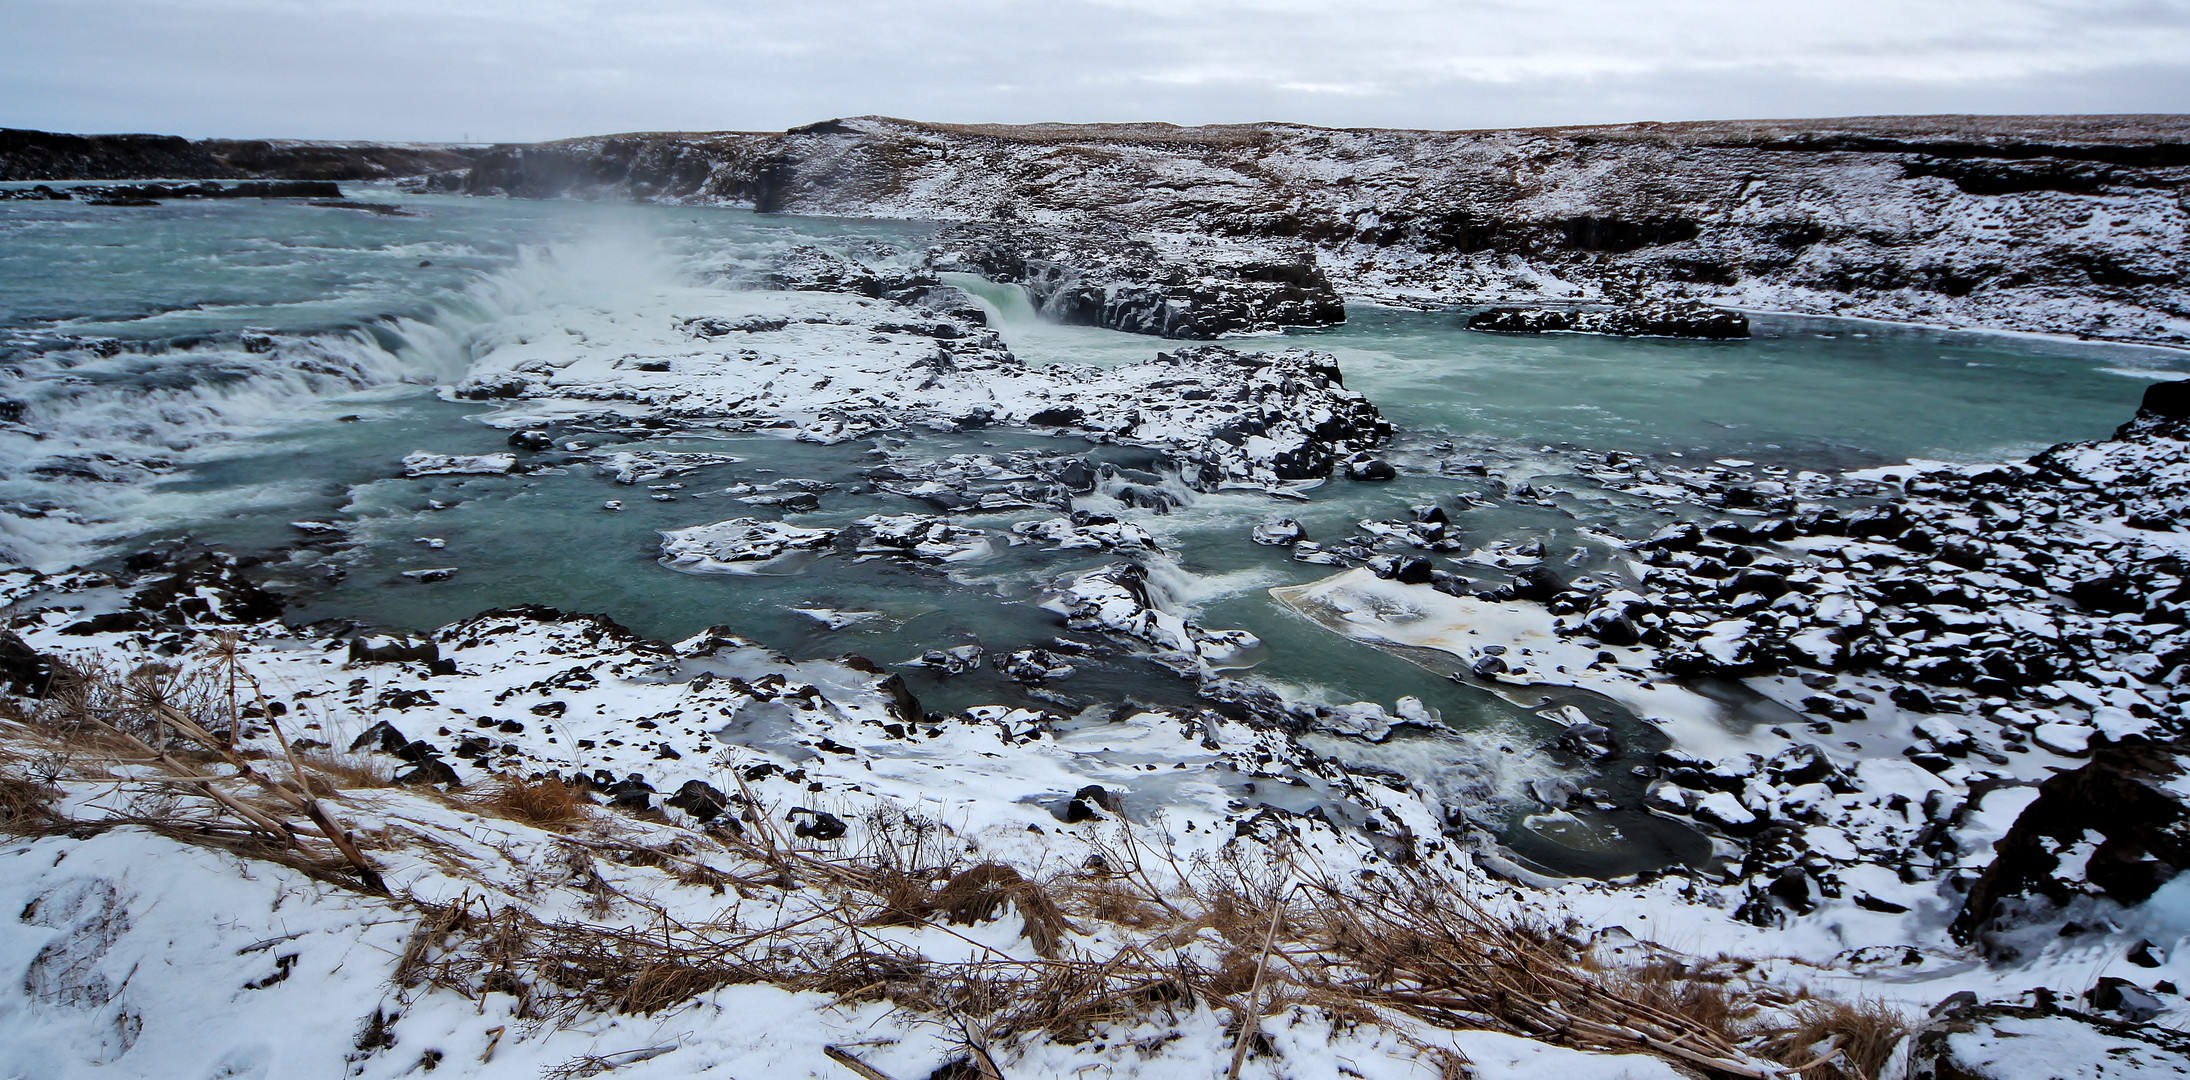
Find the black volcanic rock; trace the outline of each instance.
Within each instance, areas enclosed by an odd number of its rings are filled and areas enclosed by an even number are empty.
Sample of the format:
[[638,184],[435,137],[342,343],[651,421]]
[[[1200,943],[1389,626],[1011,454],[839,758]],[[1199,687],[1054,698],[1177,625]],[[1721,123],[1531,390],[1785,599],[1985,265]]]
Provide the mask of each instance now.
[[2116,432],[2117,440],[2144,434],[2153,434],[2180,438],[2190,435],[2190,378],[2155,383],[2147,387],[2136,416]]
[[[770,289],[845,293],[913,305],[949,319],[980,326],[987,323],[986,311],[965,291],[942,283],[931,273],[868,265],[846,256],[809,245],[801,245],[776,254],[757,276],[757,284]],[[729,330],[780,330],[785,323],[779,319],[748,322],[714,331],[700,330],[701,336],[719,336]],[[944,323],[920,327],[900,326],[895,330],[948,338],[959,337],[957,330]]]
[[1322,326],[1345,321],[1344,304],[1310,254],[1242,257],[1227,249],[1160,251],[1148,242],[1108,233],[1074,233],[1021,226],[962,226],[946,236],[928,258],[931,268],[975,273],[1024,288],[1037,311],[1054,321],[1178,339],[1206,340],[1233,333],[1266,332],[1286,326]]
[[[2190,810],[2165,785],[2183,772],[2176,748],[2131,744],[2101,748],[2086,764],[2054,775],[2039,785],[2039,794],[1994,846],[1995,857],[1973,886],[1952,928],[1959,940],[1970,941],[2017,898],[2041,898],[2063,908],[2077,895],[2093,891],[2128,907],[2142,902],[2164,883],[2190,865]],[[2079,867],[2063,855],[2090,845]]]
[[187,140],[177,136],[142,134],[83,135],[0,128],[0,180],[247,179],[343,180],[388,179],[470,168],[479,151],[471,148],[438,144],[337,143],[254,140]]
[[0,687],[32,698],[43,697],[51,687],[56,675],[66,670],[66,665],[56,658],[36,651],[24,642],[12,631],[0,630]]
[[1466,328],[1479,331],[1510,333],[1545,333],[1558,332],[1620,336],[1649,336],[1720,340],[1745,338],[1751,335],[1746,315],[1704,305],[1665,304],[1605,310],[1569,310],[1546,308],[1499,307],[1470,316]]
[[72,189],[71,194],[94,205],[125,206],[157,205],[159,199],[292,198],[338,200],[343,196],[340,187],[332,181],[302,180],[256,180],[226,185],[209,181],[189,184],[152,183],[119,185],[85,185]]

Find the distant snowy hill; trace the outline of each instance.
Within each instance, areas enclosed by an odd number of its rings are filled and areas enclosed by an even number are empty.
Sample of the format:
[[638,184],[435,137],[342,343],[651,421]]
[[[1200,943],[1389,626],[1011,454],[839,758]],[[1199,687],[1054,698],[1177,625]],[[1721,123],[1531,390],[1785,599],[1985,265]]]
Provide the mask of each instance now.
[[951,126],[873,117],[831,121],[778,134],[653,132],[496,148],[439,183],[471,192],[743,204],[765,211],[1025,224],[1069,231],[1125,232],[1181,254],[1252,251],[1279,257],[1309,252],[1343,292],[1395,302],[1623,301],[1677,295],[1758,308],[2166,342],[2190,341],[2190,116],[1953,117],[1687,123],[1475,132],[1336,130],[1277,124],[1184,128],[1161,125]]

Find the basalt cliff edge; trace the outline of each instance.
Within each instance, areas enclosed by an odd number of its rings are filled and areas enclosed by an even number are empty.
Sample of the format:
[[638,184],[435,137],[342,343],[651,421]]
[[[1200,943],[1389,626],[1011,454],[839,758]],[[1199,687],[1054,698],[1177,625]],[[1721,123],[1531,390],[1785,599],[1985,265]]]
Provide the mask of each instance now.
[[[497,147],[438,184],[473,193],[741,204],[768,212],[937,219],[1027,235],[1021,254],[1087,263],[1054,238],[1108,237],[1138,245],[1185,276],[1294,281],[1317,291],[1304,266],[1340,293],[1402,303],[1622,303],[1683,297],[1755,308],[2175,343],[2190,337],[2190,117],[1935,117],[1681,123],[1462,132],[1321,129],[1280,123],[1189,128],[1158,125],[951,126],[872,117],[831,121],[776,134],[633,134]],[[1326,321],[1322,307],[1304,303],[1288,319]]]

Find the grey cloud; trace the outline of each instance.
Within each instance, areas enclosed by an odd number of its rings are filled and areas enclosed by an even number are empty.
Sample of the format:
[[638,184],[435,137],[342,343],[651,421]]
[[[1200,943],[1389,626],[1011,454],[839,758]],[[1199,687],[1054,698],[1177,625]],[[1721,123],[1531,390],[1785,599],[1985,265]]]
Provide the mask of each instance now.
[[928,3],[822,0],[794,4],[688,0],[279,0],[11,0],[0,8],[0,124],[80,130],[157,130],[199,135],[521,140],[642,129],[775,129],[831,116],[882,113],[945,121],[1164,120],[1185,123],[1274,119],[1346,126],[1472,127],[1658,119],[1903,112],[2174,112],[2190,104],[2190,0],[1840,0],[1678,0],[1646,5],[1614,0],[1358,0],[934,0]]

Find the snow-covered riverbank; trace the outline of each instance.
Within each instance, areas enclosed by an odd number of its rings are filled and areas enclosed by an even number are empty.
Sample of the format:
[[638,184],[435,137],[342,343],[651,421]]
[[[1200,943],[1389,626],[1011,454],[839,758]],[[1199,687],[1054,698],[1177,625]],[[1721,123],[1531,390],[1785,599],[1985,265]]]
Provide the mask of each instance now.
[[[1289,597],[1334,629],[1437,651],[1508,694],[1562,684],[1603,691],[1675,735],[1648,798],[1719,836],[1722,858],[1696,869],[1608,882],[1545,880],[1454,819],[1428,760],[1466,757],[1415,701],[1321,709],[1287,703],[1188,662],[1219,709],[923,710],[897,677],[861,659],[794,661],[719,629],[673,644],[643,640],[606,618],[529,608],[490,612],[407,642],[288,627],[233,560],[210,556],[128,575],[8,573],[9,843],[23,917],[7,948],[30,966],[1,1018],[23,1075],[64,1075],[138,1054],[267,1076],[344,1062],[351,1076],[393,1075],[464,1054],[479,1074],[606,1062],[639,1075],[709,1066],[825,1069],[823,1048],[923,1074],[982,1045],[1015,1076],[1091,1064],[1161,1076],[1226,1055],[1220,1004],[1112,1014],[1083,1042],[1020,1030],[1006,1043],[923,1025],[932,1004],[798,992],[791,965],[770,979],[704,977],[644,1015],[494,979],[450,913],[591,925],[723,925],[724,867],[787,843],[819,874],[926,845],[939,875],[999,864],[1051,888],[1143,872],[1154,901],[1181,903],[1215,867],[1259,881],[1436,883],[1499,919],[1549,912],[1576,949],[1633,964],[1682,948],[1752,958],[1740,978],[1919,1007],[1963,989],[1990,1000],[2035,985],[2081,994],[2092,964],[2129,953],[2128,983],[2096,1004],[2142,1021],[2174,1014],[2183,925],[2174,910],[2182,699],[2179,555],[2166,528],[2186,490],[2181,401],[2163,386],[2117,440],[2051,451],[2030,466],[1881,472],[1852,480],[1899,486],[1865,516],[1766,516],[1803,492],[1740,482],[1738,462],[1689,477],[1622,475],[1626,485],[1701,484],[1729,507],[1728,521],[1640,539],[1628,590],[1521,575],[1517,595],[1451,596],[1450,577],[1390,554]],[[224,676],[245,687],[226,737],[278,776],[286,747],[341,784],[323,791],[394,899],[364,898],[214,845],[221,813],[185,798],[194,783],[66,723],[110,724],[157,700],[221,724]],[[1448,1051],[1538,1070],[1664,1071],[1664,1064],[1578,1059],[1548,1045],[1442,1030],[1403,1008],[1371,1026],[1305,998],[1273,1017],[1253,1069],[1296,1076],[1332,1055],[1362,1076],[1409,1075]],[[1061,932],[1029,894],[998,894],[1007,917],[961,930],[916,915],[870,944],[919,966],[1098,955],[1134,932],[1085,915]],[[1082,579],[1061,607],[1072,627],[1211,661],[1193,624],[1128,610],[1157,600],[1119,576],[1114,597]],[[845,901],[765,869],[735,889],[781,927]],[[491,796],[525,782],[590,793],[601,804],[545,831]],[[1709,734],[1732,715],[1669,679],[1734,678],[1787,712]],[[288,1034],[215,1037],[197,1014],[216,983],[235,1009],[278,1008]],[[1166,944],[1221,968],[1247,939]],[[1544,828],[1566,802],[1599,795],[1534,787]],[[1577,714],[1568,740],[1587,749],[1609,735]],[[782,1019],[757,1030],[734,1018],[756,1010]],[[2164,1040],[2133,1051],[2170,1061]]]

